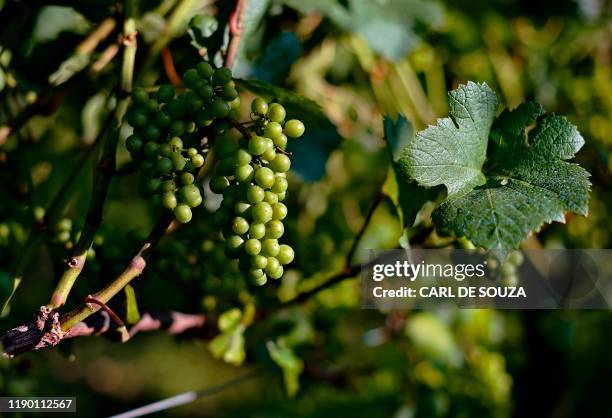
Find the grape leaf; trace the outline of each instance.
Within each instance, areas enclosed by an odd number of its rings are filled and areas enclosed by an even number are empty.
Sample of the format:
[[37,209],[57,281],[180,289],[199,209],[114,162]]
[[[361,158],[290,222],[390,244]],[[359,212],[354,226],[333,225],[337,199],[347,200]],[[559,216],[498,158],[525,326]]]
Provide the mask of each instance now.
[[448,196],[433,213],[432,218],[439,230],[466,237],[479,246],[486,248],[505,249],[516,248],[529,233],[552,221],[564,222],[565,211],[584,215],[588,214],[589,173],[578,165],[565,161],[572,158],[585,142],[575,127],[563,117],[546,114],[541,106],[535,103],[524,103],[512,111],[506,110],[493,122],[497,100],[486,84],[468,83],[449,93],[450,113],[457,125],[449,118],[439,120],[437,125],[420,132],[405,148],[400,159],[400,166],[405,173],[422,185],[429,186],[444,184],[448,191]]
[[265,344],[272,359],[283,371],[283,376],[286,390],[288,397],[294,397],[299,389],[299,377],[303,370],[303,363],[301,359],[295,355],[292,349],[288,347],[282,339],[277,343],[269,341]]

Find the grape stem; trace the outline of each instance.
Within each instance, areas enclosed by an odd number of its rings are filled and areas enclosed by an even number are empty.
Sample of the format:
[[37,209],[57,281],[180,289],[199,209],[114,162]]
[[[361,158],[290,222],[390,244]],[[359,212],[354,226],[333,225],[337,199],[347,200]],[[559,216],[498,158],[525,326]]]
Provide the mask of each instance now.
[[237,0],[235,8],[231,15],[229,20],[230,32],[232,36],[225,59],[225,66],[228,68],[232,68],[237,54],[244,30],[243,20],[248,0]]
[[[56,309],[64,305],[73,286],[80,274],[84,266],[87,253],[92,243],[96,233],[102,222],[103,212],[109,187],[116,169],[116,151],[118,140],[120,123],[130,98],[124,98],[116,108],[113,118],[116,129],[108,135],[103,152],[97,167],[97,173],[92,196],[86,217],[84,228],[74,249],[66,262],[66,268],[47,306],[52,309]],[[123,44],[125,45],[121,70],[121,87],[120,96],[131,93],[134,70],[135,58],[137,45],[135,20],[131,16],[132,8],[129,1],[125,3],[125,12],[130,14],[125,16],[124,27]]]

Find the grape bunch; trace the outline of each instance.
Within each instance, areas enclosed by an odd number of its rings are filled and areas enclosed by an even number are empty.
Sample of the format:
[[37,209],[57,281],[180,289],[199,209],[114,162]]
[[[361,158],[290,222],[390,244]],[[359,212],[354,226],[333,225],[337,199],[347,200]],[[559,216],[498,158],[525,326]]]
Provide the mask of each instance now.
[[242,137],[237,141],[227,133],[216,139],[214,149],[217,160],[210,183],[211,191],[224,195],[221,206],[216,215],[216,219],[222,229],[226,254],[229,258],[237,259],[240,270],[248,274],[251,280],[258,285],[266,284],[267,278],[279,279],[284,273],[283,265],[290,263],[294,257],[294,250],[288,245],[280,244],[279,240],[284,234],[283,220],[287,214],[287,208],[282,202],[285,198],[288,186],[286,175],[291,165],[289,155],[286,151],[288,137],[297,138],[304,134],[305,127],[301,121],[294,119],[285,121],[287,110],[279,103],[267,103],[263,98],[255,98],[252,103],[252,126],[242,125]]
[[195,181],[199,168],[205,164],[205,153],[200,142],[199,129],[213,125],[216,119],[228,116],[232,110],[238,108],[240,101],[230,70],[226,68],[214,69],[208,62],[202,61],[195,67],[186,71],[183,76],[185,89],[179,93],[173,86],[164,85],[152,94],[141,88],[136,88],[132,93],[132,103],[126,115],[128,123],[134,128],[134,132],[125,142],[134,162],[140,165],[141,171],[140,191],[143,195],[151,198],[153,203],[160,202],[167,210],[172,210],[176,219],[183,224],[192,220],[192,209],[198,207],[203,201],[201,191]]

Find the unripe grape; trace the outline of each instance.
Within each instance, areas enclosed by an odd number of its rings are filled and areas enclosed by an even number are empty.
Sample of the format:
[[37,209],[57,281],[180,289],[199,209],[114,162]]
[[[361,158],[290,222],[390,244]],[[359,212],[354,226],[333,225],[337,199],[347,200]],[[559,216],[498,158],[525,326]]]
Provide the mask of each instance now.
[[[238,97],[238,93],[236,89],[233,86],[229,85],[225,85],[221,94],[221,98],[227,101],[227,102],[231,102],[232,101]],[[231,104],[230,107],[231,109]]]
[[249,234],[251,238],[260,239],[264,238],[266,229],[264,224],[255,222],[250,224],[249,230]]
[[260,187],[256,185],[249,185],[251,186],[248,186],[246,197],[247,195],[247,200],[251,203],[256,204],[263,201],[265,194],[264,190]]
[[275,159],[271,161],[269,166],[273,170],[277,172],[283,173],[289,171],[291,163],[291,162],[288,156],[283,154],[278,154]]
[[149,100],[149,94],[142,88],[136,87],[132,92],[131,96],[134,103],[141,105],[146,105]]
[[232,235],[227,238],[226,243],[226,247],[234,253],[236,253],[243,247],[244,243],[244,239],[242,238],[238,235]]
[[264,202],[268,203],[271,205],[278,203],[278,196],[276,193],[269,191],[265,191],[264,200]]
[[229,176],[233,175],[235,171],[235,162],[233,157],[227,157],[219,160],[215,166],[215,173]]
[[245,252],[248,254],[252,256],[258,255],[261,250],[261,243],[258,239],[252,238],[245,242]]
[[262,154],[262,158],[267,161],[270,162],[276,158],[276,150],[273,148],[275,147],[270,147]]
[[163,193],[162,200],[162,202],[163,206],[170,210],[173,210],[177,205],[178,204],[176,196],[174,192],[170,191]]
[[183,75],[183,84],[187,87],[192,89],[196,87],[201,78],[200,78],[196,69],[188,69]]
[[240,96],[237,97],[231,101],[229,103],[232,110],[238,110],[241,104]]
[[273,210],[273,219],[278,220],[283,220],[286,216],[288,212],[287,208],[284,204],[279,202],[280,203],[277,203],[272,206]]
[[248,215],[249,217],[251,205],[249,203],[245,202],[236,202],[234,205],[234,212],[238,215],[247,217]]
[[262,244],[262,250],[263,254],[269,257],[274,257],[278,255],[280,248],[279,244],[277,239],[265,239]]
[[265,202],[259,202],[253,206],[252,211],[252,216],[255,221],[261,223],[266,223],[272,219],[272,209],[271,205]]
[[288,185],[286,178],[276,176],[275,179],[274,185],[272,186],[271,191],[278,194],[286,192]]
[[[251,265],[255,268],[259,269],[263,269],[266,267],[267,263],[267,257],[260,255],[256,255],[251,258]],[[260,245],[260,251],[261,249],[261,243]]]
[[234,156],[235,161],[238,166],[246,165],[250,163],[252,161],[252,157],[250,153],[246,150],[242,148],[241,148],[236,151],[236,152]]
[[190,173],[182,173],[180,177],[181,183],[184,185],[190,185],[194,183],[195,179],[194,175]]
[[153,141],[157,141],[159,138],[161,134],[160,128],[154,125],[147,125],[143,132],[146,139]]
[[277,257],[279,261],[282,265],[286,265],[292,262],[295,256],[294,251],[290,246],[285,244],[281,244],[279,248],[279,252],[277,256]]
[[199,110],[203,108],[204,104],[204,102],[202,98],[195,92],[191,92],[189,93],[194,93],[186,98],[187,110],[188,108],[189,112],[194,113]]
[[231,81],[232,75],[231,70],[227,69],[229,68],[222,67],[215,70],[214,71],[212,77],[212,84],[215,86],[222,86],[226,84]]
[[181,203],[174,208],[173,212],[175,217],[179,222],[184,223],[188,223],[192,218],[192,213],[191,209],[188,205]]
[[210,111],[214,116],[219,117],[226,117],[231,109],[230,105],[225,101],[220,98],[214,100],[212,104],[211,103]]
[[275,271],[271,271],[268,275],[268,277],[269,277],[276,280],[276,279],[280,279],[284,273],[284,270],[282,266],[279,266]]
[[186,185],[179,189],[179,196],[182,202],[187,203],[190,207],[194,207],[198,206],[201,201],[201,195],[200,191],[198,187],[192,184]]
[[147,142],[144,146],[143,151],[145,158],[149,159],[150,160],[157,159],[157,154],[158,156],[157,150],[159,149],[159,145],[158,145],[154,142]]
[[173,153],[172,146],[171,148],[170,144],[162,144],[158,147],[158,151],[157,151],[160,156],[166,157],[170,157]]
[[274,173],[271,169],[266,167],[263,167],[256,170],[254,176],[256,183],[260,186],[265,189],[269,189],[274,185],[275,181]]
[[183,142],[180,137],[176,136],[173,136],[168,143],[174,150],[182,150],[183,148]]
[[170,85],[162,85],[160,87],[156,93],[157,100],[162,103],[167,103],[171,101],[174,97],[175,93],[174,87]]
[[268,238],[277,239],[281,237],[283,235],[284,231],[284,226],[282,222],[278,220],[270,220],[266,225],[266,235],[264,235]]
[[174,170],[177,171],[182,171],[186,165],[187,161],[179,152],[175,152],[170,157],[172,161]]
[[193,165],[197,168],[201,167],[203,166],[205,161],[204,157],[200,154],[194,155],[196,156],[191,157],[191,161]]
[[163,157],[163,158],[157,160],[156,164],[156,168],[160,175],[166,175],[171,173],[173,169],[173,163],[171,159],[167,157]]
[[162,185],[162,191],[165,192],[172,192],[176,190],[176,184],[173,180],[169,179],[169,180],[164,181]]
[[187,154],[189,158],[191,158],[199,154],[196,148],[190,148],[187,150]]
[[201,98],[206,102],[210,102],[212,99],[214,95],[214,89],[209,85],[208,84],[204,84],[204,85],[199,86],[196,91]]
[[254,171],[253,167],[251,165],[247,164],[247,165],[240,166],[236,168],[235,173],[236,180],[240,181],[241,182],[249,182],[253,179]]
[[283,134],[278,137],[274,138],[273,139],[274,145],[283,150],[286,148],[288,141],[287,135]]
[[233,232],[239,235],[242,235],[247,233],[249,229],[249,225],[248,221],[244,218],[241,217],[237,217],[233,219],[232,224],[232,228]]
[[178,97],[167,103],[164,109],[171,115],[173,119],[179,119],[185,115],[187,111],[187,107],[185,101],[181,98]]
[[162,184],[162,180],[156,177],[148,180],[146,184],[146,188],[149,193],[153,194],[158,192],[161,188]]
[[269,105],[267,117],[273,122],[279,123],[279,124],[283,122],[286,116],[286,112],[284,107],[281,104],[277,103],[273,103]]
[[285,134],[290,137],[294,138],[298,138],[302,136],[305,130],[304,124],[300,121],[296,119],[291,119],[285,123],[284,130]]
[[248,148],[252,155],[260,155],[264,153],[266,151],[267,147],[267,143],[264,137],[257,136],[253,136],[249,141],[248,144]]
[[143,110],[139,109],[134,109],[129,112],[128,113],[127,117],[128,119],[128,123],[132,126],[137,128],[140,127],[144,127],[147,123],[148,119],[146,114]]
[[216,175],[212,177],[211,178],[209,185],[210,189],[215,193],[219,194],[224,190],[230,185],[229,180],[224,176]]
[[160,127],[165,127],[169,126],[172,122],[172,119],[169,113],[163,110],[159,111],[155,113],[154,121],[155,119],[155,124]]
[[268,122],[264,128],[264,136],[273,139],[283,134],[283,128],[279,123],[275,122]]
[[214,71],[213,67],[207,62],[201,62],[196,65],[196,70],[198,75],[203,79],[209,79],[213,76]]
[[282,192],[284,193],[280,193],[276,194],[278,195],[279,202],[280,200],[281,202],[285,200],[286,196],[286,192]]
[[255,286],[262,286],[266,284],[267,282],[267,277],[263,272],[263,270],[256,269],[249,271],[249,276]]
[[141,151],[143,147],[144,144],[142,139],[136,135],[132,135],[126,139],[126,148],[132,153],[137,153]]
[[180,120],[176,120],[171,123],[169,130],[171,134],[175,136],[179,136],[184,134],[186,129],[186,125],[184,121]]
[[266,115],[268,111],[268,103],[262,98],[258,97],[253,100],[251,104],[251,108],[253,112],[259,115]]
[[266,274],[270,276],[274,275],[281,266],[280,262],[274,257],[268,257],[267,266],[266,264],[265,270]]

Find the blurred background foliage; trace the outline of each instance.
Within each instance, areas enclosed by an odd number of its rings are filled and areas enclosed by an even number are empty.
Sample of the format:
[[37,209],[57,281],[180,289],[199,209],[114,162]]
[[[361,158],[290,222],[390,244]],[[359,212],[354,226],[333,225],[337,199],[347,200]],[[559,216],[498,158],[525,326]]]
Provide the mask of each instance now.
[[[193,223],[161,241],[145,274],[134,283],[140,310],[172,309],[207,313],[211,318],[238,307],[237,320],[250,326],[226,328],[228,333],[244,333],[245,341],[233,355],[248,354],[240,368],[214,359],[199,336],[170,337],[160,333],[138,336],[124,346],[96,336],[64,343],[57,349],[31,353],[12,360],[0,360],[0,391],[1,395],[77,396],[80,416],[98,416],[117,412],[184,391],[205,389],[253,368],[264,370],[256,379],[159,416],[434,417],[543,417],[612,416],[607,384],[612,377],[612,317],[606,312],[454,310],[427,312],[383,312],[359,310],[359,280],[347,280],[304,303],[251,324],[245,319],[248,308],[290,299],[342,269],[351,244],[387,176],[389,157],[382,138],[382,115],[404,114],[417,130],[447,114],[447,91],[468,80],[487,82],[510,109],[527,99],[541,102],[547,111],[566,115],[587,140],[577,159],[593,176],[589,217],[569,216],[566,225],[550,225],[524,243],[525,247],[609,248],[611,244],[612,62],[612,4],[606,0],[466,0],[437,2],[422,0],[249,0],[244,39],[235,68],[236,76],[266,81],[294,91],[320,104],[329,120],[306,121],[308,135],[293,147],[295,171],[290,178],[288,240],[296,250],[296,261],[280,282],[259,289],[248,286],[234,267],[225,262],[208,215],[220,203],[211,196]],[[67,179],[75,177],[62,215],[38,250],[8,315],[1,320],[3,330],[29,317],[38,305],[44,304],[61,269],[61,261],[79,229],[90,198],[96,140],[107,116],[118,69],[119,9],[114,1],[79,2],[67,0],[28,2],[2,0],[0,14],[0,294],[10,291],[9,268],[33,224]],[[168,82],[161,55],[169,51],[179,73],[196,63],[209,35],[222,37],[234,2],[199,0],[148,0],[139,2],[137,73],[139,85],[152,86]],[[103,221],[83,276],[75,288],[73,304],[117,274],[155,220],[136,192],[136,176],[126,175],[113,182]],[[376,210],[359,248],[395,248],[403,231],[393,204],[386,199]],[[431,230],[431,204],[425,204],[409,232],[413,245],[437,247],[453,243]],[[297,395],[288,397],[276,363],[282,366],[288,388],[299,379]],[[122,140],[118,156],[120,167],[129,160]],[[126,300],[116,300],[116,309],[123,313]]]

